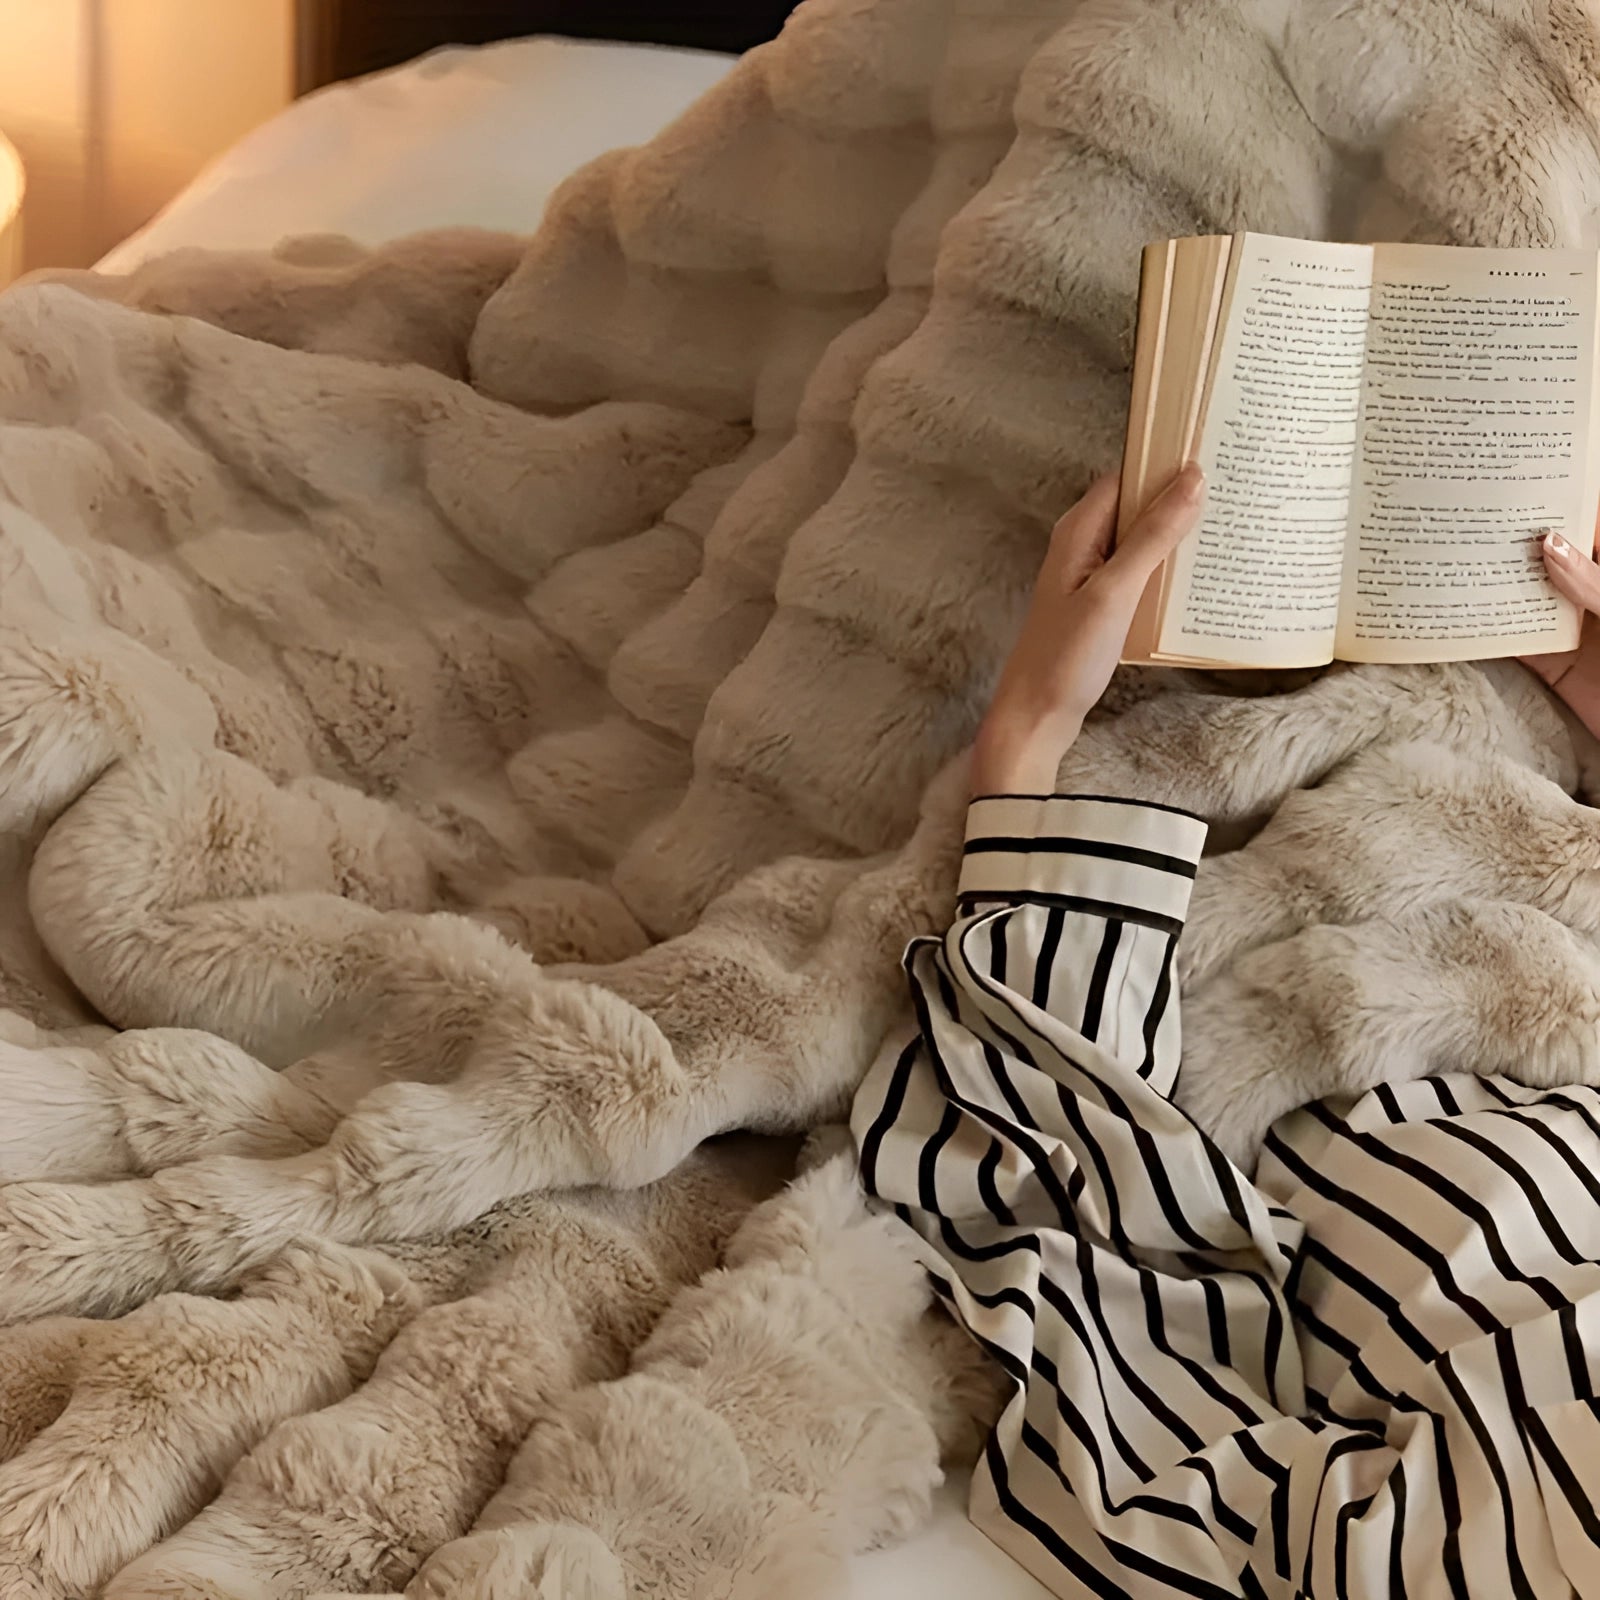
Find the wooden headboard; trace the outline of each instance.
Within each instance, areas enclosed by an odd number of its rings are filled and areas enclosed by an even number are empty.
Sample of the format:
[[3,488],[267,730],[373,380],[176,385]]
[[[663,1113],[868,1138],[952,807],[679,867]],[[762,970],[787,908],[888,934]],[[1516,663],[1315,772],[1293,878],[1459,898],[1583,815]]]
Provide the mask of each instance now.
[[391,66],[446,43],[477,44],[541,33],[741,52],[776,35],[797,0],[297,0],[298,92]]

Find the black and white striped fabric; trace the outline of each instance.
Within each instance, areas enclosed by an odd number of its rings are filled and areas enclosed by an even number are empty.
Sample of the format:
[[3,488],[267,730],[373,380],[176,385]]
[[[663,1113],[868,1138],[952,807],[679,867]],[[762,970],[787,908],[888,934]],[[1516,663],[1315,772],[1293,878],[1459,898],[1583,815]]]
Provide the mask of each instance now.
[[1600,1096],[1584,1089],[1540,1093],[1503,1081],[1441,1076],[1379,1088],[1344,1111],[1318,1106],[1279,1123],[1252,1184],[1169,1101],[1181,1054],[1173,957],[1206,827],[1195,817],[1150,805],[1063,797],[997,797],[973,804],[956,925],[906,952],[920,1034],[879,1061],[858,1097],[853,1120],[866,1187],[919,1234],[940,1293],[1016,1384],[973,1484],[973,1520],[1060,1596],[1366,1600],[1533,1600],[1600,1593]]

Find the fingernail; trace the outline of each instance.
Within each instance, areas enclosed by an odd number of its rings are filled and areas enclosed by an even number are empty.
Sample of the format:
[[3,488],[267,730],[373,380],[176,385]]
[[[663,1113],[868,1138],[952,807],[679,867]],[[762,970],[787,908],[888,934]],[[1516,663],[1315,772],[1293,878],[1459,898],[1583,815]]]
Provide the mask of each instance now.
[[1174,482],[1175,491],[1186,498],[1198,498],[1205,488],[1205,476],[1199,465],[1194,462],[1188,462],[1183,468]]
[[1553,532],[1546,535],[1544,542],[1544,547],[1547,553],[1558,559],[1564,559],[1568,556],[1570,548],[1567,543],[1559,534]]

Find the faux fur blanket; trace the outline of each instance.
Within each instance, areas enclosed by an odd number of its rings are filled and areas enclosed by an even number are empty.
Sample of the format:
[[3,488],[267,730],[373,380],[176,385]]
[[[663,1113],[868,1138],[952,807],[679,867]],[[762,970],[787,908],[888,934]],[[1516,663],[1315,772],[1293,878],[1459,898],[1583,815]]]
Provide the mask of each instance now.
[[[836,1119],[903,1006],[902,945],[946,918],[959,846],[964,749],[1056,514],[1120,453],[1139,246],[1207,230],[1546,244],[1583,242],[1600,188],[1600,27],[1583,0],[815,0],[652,146],[606,158],[570,181],[532,241],[449,233],[373,251],[312,239],[260,259],[181,254],[124,279],[33,281],[0,298],[0,804],[8,905],[0,936],[0,1597],[293,1597],[400,1590],[428,1596],[821,1594],[837,1558],[912,1525],[946,1454],[969,1447],[989,1403],[981,1372],[936,1317],[891,1224],[865,1217],[840,1156],[774,1198],[771,1163],[720,1131],[797,1132]],[[1219,823],[1185,943],[1187,1107],[1246,1163],[1271,1119],[1311,1096],[1360,1090],[1401,1061],[1567,1081],[1600,1078],[1600,831],[1579,803],[1575,736],[1528,674],[1510,666],[1340,670],[1266,696],[1217,681],[1133,674],[1071,757],[1061,784],[1186,803]]]

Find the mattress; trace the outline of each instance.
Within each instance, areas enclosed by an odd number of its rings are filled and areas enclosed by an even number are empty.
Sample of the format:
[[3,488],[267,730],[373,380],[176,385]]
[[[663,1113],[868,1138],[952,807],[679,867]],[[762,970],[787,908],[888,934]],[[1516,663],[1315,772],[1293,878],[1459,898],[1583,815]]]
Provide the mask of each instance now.
[[[149,225],[110,252],[100,264],[105,271],[129,271],[142,260],[182,247],[265,248],[291,234],[335,232],[372,244],[429,227],[466,224],[526,232],[536,226],[550,194],[572,170],[609,148],[646,141],[729,69],[734,58],[705,52],[539,38],[471,49],[445,48],[402,68],[317,92],[266,124],[216,161]],[[850,1565],[848,1600],[1047,1600],[1047,1591],[975,1529],[965,1517],[966,1480],[956,1475],[940,1490],[931,1524],[898,1547],[860,1557]]]

